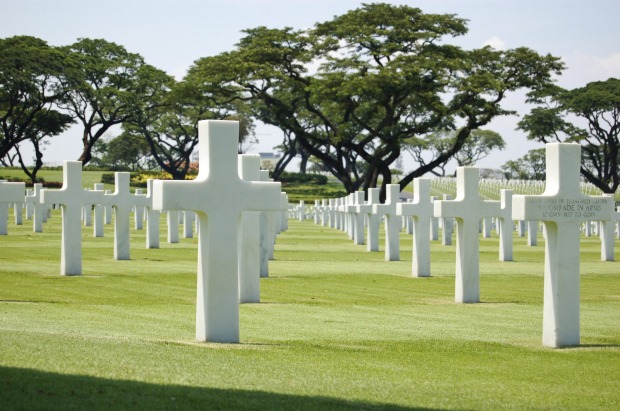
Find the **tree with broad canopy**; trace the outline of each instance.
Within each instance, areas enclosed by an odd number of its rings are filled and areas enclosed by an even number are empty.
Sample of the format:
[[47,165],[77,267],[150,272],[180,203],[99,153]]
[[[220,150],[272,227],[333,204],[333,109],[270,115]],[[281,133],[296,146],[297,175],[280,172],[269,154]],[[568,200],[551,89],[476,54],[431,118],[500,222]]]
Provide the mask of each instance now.
[[[543,56],[527,48],[498,51],[488,47],[470,50],[444,43],[444,39],[467,34],[466,21],[451,14],[426,14],[416,8],[377,3],[368,4],[306,30],[258,28],[248,29],[235,50],[197,60],[187,75],[200,93],[220,101],[239,99],[251,102],[252,114],[262,122],[279,127],[287,137],[286,146],[299,148],[323,162],[325,168],[340,180],[348,192],[375,187],[381,182],[383,195],[386,185],[393,181],[390,166],[401,154],[404,142],[417,139],[422,147],[433,132],[455,129],[455,136],[451,143],[441,150],[418,158],[417,168],[403,175],[399,182],[402,189],[414,179],[443,165],[461,151],[473,131],[488,124],[495,116],[512,114],[501,105],[507,93],[519,89],[540,89],[553,83],[552,74],[559,74],[564,65],[552,55]],[[361,173],[355,165],[359,160],[368,164]]]
[[605,81],[588,83],[585,87],[568,90],[555,86],[551,86],[529,92],[529,101],[539,104],[519,122],[519,128],[528,133],[528,139],[544,143],[555,142],[573,142],[580,143],[582,156],[581,173],[587,180],[606,193],[614,193],[620,184],[620,147],[619,143],[620,127],[620,79],[611,78]]

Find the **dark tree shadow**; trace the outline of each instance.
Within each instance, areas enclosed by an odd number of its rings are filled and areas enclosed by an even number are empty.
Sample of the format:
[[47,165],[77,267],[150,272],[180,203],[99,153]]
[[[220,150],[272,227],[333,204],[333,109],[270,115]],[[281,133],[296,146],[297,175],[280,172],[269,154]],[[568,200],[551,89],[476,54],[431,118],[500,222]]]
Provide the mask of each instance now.
[[174,385],[161,385],[123,380],[113,380],[87,376],[67,375],[20,368],[0,367],[0,410],[6,411],[13,410],[147,410],[370,410],[413,410],[426,408],[410,408],[392,405],[352,401],[320,396],[302,396],[269,392]]

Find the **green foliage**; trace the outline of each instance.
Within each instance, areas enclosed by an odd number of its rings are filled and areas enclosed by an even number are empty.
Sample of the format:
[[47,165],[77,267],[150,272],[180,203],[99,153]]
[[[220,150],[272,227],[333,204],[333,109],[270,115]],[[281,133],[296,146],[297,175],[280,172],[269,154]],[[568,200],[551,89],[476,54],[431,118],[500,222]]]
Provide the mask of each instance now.
[[76,63],[76,67],[66,72],[69,97],[61,107],[69,111],[83,127],[83,150],[79,160],[86,164],[91,161],[93,145],[112,127],[127,122],[131,118],[135,106],[148,100],[152,91],[149,83],[152,78],[151,73],[158,70],[144,62],[143,58],[138,54],[128,52],[123,46],[101,39],[82,38],[73,44],[62,48]]
[[[474,166],[475,163],[486,157],[494,150],[503,150],[505,147],[505,142],[500,134],[492,130],[478,129],[471,130],[468,138],[461,143],[458,142],[458,137],[462,130],[449,131],[445,130],[430,133],[424,136],[407,138],[403,143],[403,148],[411,154],[416,162],[423,164],[428,151],[432,152],[434,157],[441,156],[441,153],[450,151],[452,147],[458,144],[462,144],[458,152],[455,153],[453,157],[457,162],[458,166]],[[433,170],[433,174],[441,176],[445,176],[446,173],[445,168],[448,158],[445,163],[436,166],[441,172]]]
[[[29,36],[17,36],[0,40],[0,161],[5,165],[14,165],[18,162],[26,174],[33,180],[37,180],[37,172],[42,166],[42,146],[48,139],[61,133],[73,122],[71,116],[56,110],[57,106],[65,100],[67,91],[63,86],[66,69],[72,67],[72,62],[57,48],[49,46],[45,41]],[[34,165],[29,167],[26,163],[31,159],[23,159],[21,151],[27,143],[34,148]]]
[[536,180],[544,180],[546,177],[546,153],[544,148],[530,150],[526,155],[516,160],[510,160],[501,166],[502,171],[507,179]]
[[[0,175],[0,180],[5,180],[9,182],[21,182],[25,183],[26,187],[33,187],[33,181],[28,177],[13,175],[4,176]],[[44,188],[58,188],[62,187],[62,182],[54,181],[45,181],[45,178],[39,177],[36,182],[41,183]]]
[[544,143],[553,142],[578,142],[582,148],[582,157],[581,174],[590,182],[606,193],[614,193],[620,185],[620,79],[611,78],[603,82],[592,82],[583,87],[572,90],[565,90],[558,87],[548,87],[536,90],[529,94],[529,101],[539,104],[519,122],[519,128],[528,133],[528,139]]
[[[439,167],[462,150],[473,131],[485,125],[497,116],[510,113],[500,105],[506,93],[519,89],[541,88],[553,82],[552,76],[564,67],[554,56],[543,56],[527,48],[499,51],[488,48],[468,51],[444,42],[467,32],[465,20],[452,15],[423,14],[418,8],[385,4],[365,4],[359,8],[305,30],[258,28],[248,29],[235,50],[198,60],[186,76],[200,93],[225,101],[251,98],[253,114],[263,122],[277,126],[285,132],[285,149],[315,157],[351,192],[377,185],[379,180],[388,185],[393,177],[389,166],[400,156],[404,141],[438,131],[461,127],[446,150],[436,151],[434,156],[422,155],[418,168],[402,177],[400,183],[403,188],[414,178]],[[363,171],[356,167],[358,160],[369,164]],[[432,153],[428,146],[420,148]]]
[[[541,347],[543,246],[527,247],[523,238],[515,237],[515,262],[497,262],[498,238],[481,239],[481,304],[453,304],[455,247],[431,244],[433,278],[411,278],[411,236],[401,234],[402,262],[385,262],[382,253],[368,253],[363,246],[354,246],[345,234],[306,222],[290,221],[290,229],[278,237],[269,277],[261,279],[261,304],[240,304],[241,343],[236,345],[195,343],[196,239],[183,239],[177,244],[165,243],[165,220],[161,219],[162,243],[159,250],[144,250],[145,231],[131,232],[132,261],[113,261],[113,228],[106,225],[105,238],[93,238],[90,227],[83,228],[84,276],[59,277],[60,212],[56,211],[41,233],[33,234],[30,227],[9,224],[9,235],[3,237],[0,255],[0,403],[3,409],[308,409],[382,410],[441,409],[575,409],[618,410],[620,403],[618,380],[613,377],[620,366],[618,262],[601,262],[598,238],[581,238],[581,309],[582,347],[554,350]],[[32,245],[37,244],[37,261],[32,259]]]
[[140,135],[124,131],[122,134],[108,141],[101,139],[97,140],[93,148],[93,161],[97,166],[106,168],[110,170],[127,171],[137,171],[146,168],[152,168],[153,164],[149,164],[150,148],[146,140]]
[[[166,179],[161,172],[154,172],[143,171],[139,172],[130,172],[130,187],[145,188],[147,187],[147,181],[149,178],[154,179]],[[115,173],[101,173],[101,183],[115,185]]]
[[280,180],[284,185],[293,183],[300,184],[304,184],[323,185],[327,184],[328,180],[327,176],[316,174],[312,174],[288,172],[283,172],[280,176]]

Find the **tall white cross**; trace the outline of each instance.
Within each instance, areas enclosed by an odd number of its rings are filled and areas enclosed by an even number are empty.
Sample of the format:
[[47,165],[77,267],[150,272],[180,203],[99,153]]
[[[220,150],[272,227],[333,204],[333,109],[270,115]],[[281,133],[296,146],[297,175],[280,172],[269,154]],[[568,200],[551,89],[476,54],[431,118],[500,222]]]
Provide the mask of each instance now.
[[[247,211],[242,213],[239,235],[239,253],[238,257],[239,265],[239,303],[260,303],[260,216],[258,211]],[[244,181],[260,181],[260,156],[254,154],[238,155],[238,169],[239,177]],[[279,192],[277,198],[279,201]]]
[[61,255],[61,275],[82,275],[82,244],[81,219],[82,207],[87,204],[97,204],[103,201],[103,192],[84,190],[82,186],[82,163],[78,161],[63,161],[63,187],[58,190],[45,189],[41,191],[41,202],[45,204],[60,204],[62,209],[62,232]]
[[[104,205],[100,204],[94,204],[93,211],[93,233],[94,237],[104,237],[104,214],[105,212]],[[104,183],[94,183],[94,191],[99,191],[103,193],[105,192]]]
[[500,238],[499,245],[499,261],[513,261],[513,231],[512,208],[512,197],[513,193],[512,190],[504,189],[500,189],[500,211],[497,217],[498,219],[499,234]]
[[199,122],[199,174],[195,180],[183,181],[156,181],[154,185],[154,208],[161,210],[190,210],[195,212],[200,221],[197,291],[196,337],[199,341],[234,343],[239,341],[238,230],[242,211],[281,210],[280,183],[244,181],[239,178],[237,152],[239,131],[237,122],[208,120]]
[[30,194],[26,196],[26,201],[27,207],[30,206],[32,210],[33,226],[33,232],[43,232],[43,214],[47,213],[47,209],[45,205],[41,203],[41,199],[42,183],[35,183],[32,190],[27,190],[31,192]]
[[430,276],[430,241],[431,219],[433,216],[433,203],[430,196],[430,180],[417,178],[413,180],[414,192],[413,202],[409,203],[401,203],[397,204],[397,214],[403,216],[413,216],[413,242],[412,265],[412,275],[415,277],[426,277]]
[[23,225],[23,213],[24,199],[21,201],[13,204],[14,210],[15,225]]
[[518,195],[513,197],[513,219],[543,221],[546,235],[545,248],[543,331],[543,345],[553,347],[580,345],[580,334],[579,269],[580,227],[583,221],[611,221],[614,208],[613,197],[590,197],[580,193],[580,183],[581,145],[566,143],[551,143],[546,145],[546,187],[543,195]]
[[[438,239],[439,222],[439,218],[436,218],[432,216],[431,217],[429,222],[430,226],[429,237],[430,241],[437,241]],[[430,198],[432,204],[436,201],[438,201],[438,197],[436,196],[431,196]]]
[[356,207],[356,212],[364,218],[367,229],[367,251],[379,251],[379,229],[381,220],[379,215],[373,213],[373,206],[376,204],[380,204],[380,188],[369,188],[367,193],[368,199],[365,204],[361,204]]
[[161,212],[153,209],[153,185],[155,180],[151,179],[147,179],[147,193],[145,198],[146,214],[146,221],[147,225],[146,234],[146,249],[157,249],[160,245],[159,237],[160,233],[159,221]]
[[483,217],[497,214],[500,207],[499,202],[485,201],[480,199],[479,192],[479,169],[474,167],[457,167],[457,194],[454,200],[434,201],[434,213],[436,217],[455,217],[457,225],[457,231],[455,285],[455,302],[460,303],[475,303],[480,301],[479,248],[479,227],[480,221]]
[[289,202],[288,195],[284,192],[281,193],[280,206],[280,223],[281,221],[280,228],[280,232],[282,231],[286,231],[288,228],[288,216]]
[[160,211],[153,210],[152,202],[153,200],[153,185],[154,179],[147,179],[147,191],[144,195],[141,189],[136,189],[134,195],[128,197],[135,210],[135,229],[142,229],[142,220],[146,214],[146,240],[145,249],[155,249],[159,248],[159,223]]
[[[442,245],[452,245],[452,236],[454,225],[454,219],[450,217],[442,218]],[[443,200],[453,200],[452,196],[448,194],[443,194]]]
[[336,203],[336,199],[329,199],[328,213],[329,225],[330,228],[336,228],[336,210],[337,206]]
[[353,203],[346,206],[347,207],[347,211],[350,216],[350,223],[352,227],[353,237],[354,243],[357,245],[361,245],[365,244],[364,223],[364,215],[357,212],[359,206],[364,204],[364,197],[365,193],[362,191],[356,191],[358,192],[352,193]]
[[142,189],[136,189],[134,193],[135,199],[133,208],[134,212],[134,230],[142,230],[143,228],[144,213],[145,209],[144,200],[146,197]]
[[133,205],[135,196],[130,193],[130,172],[115,172],[115,191],[111,194],[104,195],[105,200],[113,207],[115,215],[114,238],[114,260],[130,260],[130,254],[129,217]]
[[400,187],[398,184],[388,184],[386,187],[386,199],[384,204],[377,204],[373,205],[373,213],[385,216],[385,231],[386,235],[385,240],[385,260],[390,261],[398,261],[400,257],[399,237],[400,233],[400,218],[396,213],[396,205],[399,201]]
[[[268,277],[269,269],[269,260],[273,258],[275,239],[276,227],[280,225],[279,218],[279,212],[275,211],[261,211],[259,220],[260,252],[260,277]],[[260,181],[272,181],[269,177],[269,170],[260,170],[259,175]]]
[[[601,254],[601,261],[614,261],[615,237],[615,231],[617,215],[617,212],[614,211],[612,215],[612,220],[608,221],[602,221],[600,225]],[[606,197],[614,198],[614,194],[605,194]]]

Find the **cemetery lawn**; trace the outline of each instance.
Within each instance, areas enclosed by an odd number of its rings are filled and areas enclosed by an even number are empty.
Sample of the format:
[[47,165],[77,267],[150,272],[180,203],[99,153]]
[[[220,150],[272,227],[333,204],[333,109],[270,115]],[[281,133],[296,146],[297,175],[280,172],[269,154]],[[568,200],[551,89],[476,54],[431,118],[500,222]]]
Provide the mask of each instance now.
[[56,210],[41,234],[33,234],[28,220],[23,227],[9,223],[9,236],[0,236],[0,409],[148,409],[375,409],[620,409],[620,262],[601,262],[598,238],[582,238],[581,269],[581,347],[562,349],[542,348],[542,316],[544,239],[535,247],[526,247],[524,238],[515,237],[514,262],[498,262],[498,238],[481,239],[481,304],[453,304],[455,248],[432,242],[432,278],[411,278],[411,236],[401,233],[401,262],[384,262],[382,253],[367,253],[364,246],[354,246],[344,233],[305,222],[290,221],[290,229],[278,237],[275,260],[270,263],[270,277],[261,280],[262,303],[240,305],[240,345],[195,343],[196,239],[182,239],[179,244],[166,244],[163,217],[161,250],[144,250],[145,232],[132,230],[131,261],[113,261],[113,228],[106,226],[105,238],[92,238],[92,227],[83,228],[84,276],[59,277],[60,239],[60,216]]

